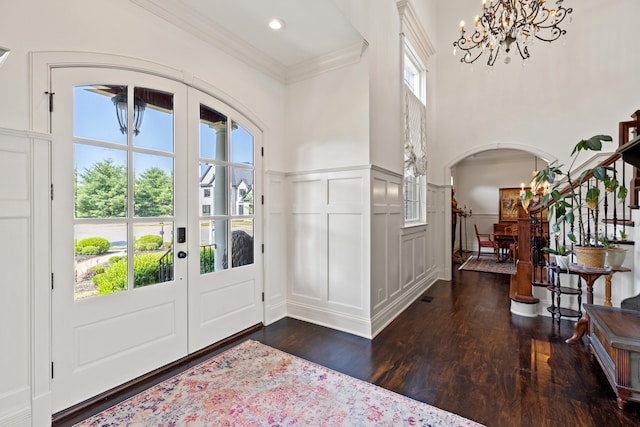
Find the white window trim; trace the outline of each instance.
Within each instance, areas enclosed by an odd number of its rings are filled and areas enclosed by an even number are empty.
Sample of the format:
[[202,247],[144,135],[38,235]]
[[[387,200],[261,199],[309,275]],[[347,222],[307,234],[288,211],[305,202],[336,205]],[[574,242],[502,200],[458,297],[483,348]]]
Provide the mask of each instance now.
[[[401,23],[400,39],[402,52],[401,57],[401,85],[404,99],[405,81],[405,57],[408,56],[416,63],[422,65],[422,70],[419,83],[420,87],[418,97],[423,104],[427,104],[426,94],[427,92],[427,72],[426,65],[427,61],[435,52],[433,45],[423,28],[419,20],[411,0],[397,0],[397,5]],[[427,223],[427,202],[426,197],[427,178],[426,174],[420,178],[417,188],[419,202],[418,217],[407,219],[406,199],[403,204],[404,212],[404,220],[405,226],[411,226],[425,224]],[[402,115],[402,123],[405,123],[406,111],[405,102],[403,102]],[[406,169],[403,172],[403,199],[406,194],[405,181]],[[403,142],[407,136],[403,134]],[[427,122],[429,117],[424,117]],[[407,129],[404,125],[402,129]]]

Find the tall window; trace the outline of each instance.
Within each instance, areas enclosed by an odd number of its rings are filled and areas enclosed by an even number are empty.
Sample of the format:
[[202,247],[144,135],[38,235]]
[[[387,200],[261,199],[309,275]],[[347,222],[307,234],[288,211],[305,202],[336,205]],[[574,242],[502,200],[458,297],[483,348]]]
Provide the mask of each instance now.
[[433,46],[420,22],[419,16],[413,5],[414,0],[398,0],[397,4],[401,23],[400,35],[403,51],[401,56],[403,80],[402,88],[404,123],[404,187],[405,209],[405,224],[427,222],[426,213],[427,128],[427,74],[425,65],[430,56],[435,53]]
[[405,129],[404,174],[405,223],[426,221],[425,213],[426,173],[426,108],[425,104],[426,92],[425,87],[426,73],[424,67],[415,54],[408,42],[405,43],[403,68],[404,82],[403,93],[404,97],[404,125]]

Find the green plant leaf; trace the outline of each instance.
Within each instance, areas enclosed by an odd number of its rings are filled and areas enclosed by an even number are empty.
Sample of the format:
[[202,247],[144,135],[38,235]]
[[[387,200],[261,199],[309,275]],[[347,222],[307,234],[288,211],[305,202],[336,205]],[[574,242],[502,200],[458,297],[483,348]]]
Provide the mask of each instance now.
[[622,202],[623,201],[626,199],[628,192],[627,188],[623,186],[620,186],[618,190],[618,200],[619,198]]
[[611,136],[607,135],[595,135],[588,139],[579,141],[572,151],[571,155],[573,155],[577,152],[585,150],[597,151],[601,151],[602,147],[602,141],[609,142],[613,140]]
[[593,176],[597,179],[603,181],[607,179],[608,179],[607,171],[605,167],[601,166],[597,166],[592,170],[593,172]]
[[597,202],[600,194],[600,189],[596,187],[593,187],[589,188],[584,199],[588,202]]
[[572,209],[571,211],[567,213],[567,223],[570,224],[574,223],[575,219],[574,213]]

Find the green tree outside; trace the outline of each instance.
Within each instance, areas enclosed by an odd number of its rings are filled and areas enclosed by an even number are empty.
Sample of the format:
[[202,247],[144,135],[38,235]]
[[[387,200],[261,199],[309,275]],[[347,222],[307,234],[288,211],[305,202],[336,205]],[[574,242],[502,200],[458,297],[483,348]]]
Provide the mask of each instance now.
[[147,169],[135,180],[134,195],[134,209],[136,217],[145,217],[168,216],[173,215],[173,179],[165,171],[158,167],[152,167]]
[[126,217],[127,204],[127,176],[125,166],[114,165],[112,159],[107,159],[93,165],[82,173],[76,171],[75,218],[97,218]]

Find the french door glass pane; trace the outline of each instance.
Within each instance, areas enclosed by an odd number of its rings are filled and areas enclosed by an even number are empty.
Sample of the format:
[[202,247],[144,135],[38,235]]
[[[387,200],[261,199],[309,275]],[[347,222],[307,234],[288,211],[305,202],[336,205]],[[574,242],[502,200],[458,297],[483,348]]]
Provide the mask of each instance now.
[[[127,86],[99,85],[91,86],[78,86],[74,88],[74,136],[99,141],[109,142],[119,144],[127,144],[127,134],[121,132],[113,99],[118,93],[127,93]],[[126,114],[124,118],[126,122]]]
[[202,216],[212,216],[227,215],[228,211],[227,194],[228,194],[227,179],[227,167],[211,163],[200,163],[200,203]]
[[174,163],[172,157],[163,156],[138,153],[134,153],[134,169],[135,173],[134,190],[134,211],[136,217],[153,217],[172,216],[174,211]]
[[126,261],[127,245],[127,228],[125,223],[110,223],[106,224],[86,223],[74,224],[74,247],[75,255],[74,260],[75,272],[74,299],[78,300],[97,295],[103,295],[120,292],[127,289],[128,266]]
[[121,218],[127,216],[127,150],[113,149],[77,143],[74,145],[75,191],[75,218]]
[[[76,252],[75,265],[76,269],[75,298],[79,299],[94,295],[103,295],[173,280],[174,155],[174,103],[173,94],[145,88],[113,85],[78,86],[74,90],[74,136],[84,139],[74,143],[75,190],[74,205]],[[141,218],[153,218],[143,223],[137,222]],[[131,110],[134,117],[127,118]],[[126,139],[131,133],[133,140]]]
[[248,131],[235,122],[232,122],[231,143],[231,152],[232,156],[231,161],[234,163],[240,163],[250,165],[254,165],[254,138]]
[[212,160],[227,161],[227,153],[226,130],[227,118],[218,112],[204,105],[200,105],[200,157]]
[[253,242],[254,238],[254,228],[253,219],[246,218],[248,219],[234,219],[231,221],[232,237],[232,267],[237,267],[254,263],[254,246]]
[[233,167],[231,170],[232,181],[231,189],[232,193],[231,204],[231,214],[235,216],[246,216],[253,215],[254,202],[253,197],[254,173],[252,169]]
[[218,220],[200,221],[200,274],[205,274],[226,269],[228,268],[226,261],[228,234],[228,220],[222,219],[216,219]]
[[169,153],[173,153],[174,149],[174,117],[173,94],[146,88],[134,87],[134,98],[137,103],[142,102],[145,108],[140,110],[139,127],[135,127],[138,132],[134,132],[134,146],[161,151]]
[[133,260],[134,276],[134,288],[142,287],[173,280],[173,222],[150,222],[148,223],[136,223],[134,226],[134,256]]

